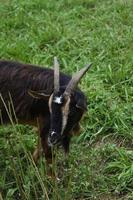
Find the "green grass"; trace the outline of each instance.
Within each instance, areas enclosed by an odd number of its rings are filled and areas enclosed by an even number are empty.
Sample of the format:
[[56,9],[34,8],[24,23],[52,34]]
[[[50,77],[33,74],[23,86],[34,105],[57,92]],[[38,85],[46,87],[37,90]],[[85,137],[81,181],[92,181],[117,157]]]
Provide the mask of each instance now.
[[0,189],[3,199],[9,200],[24,199],[64,199],[69,200],[74,199],[87,200],[113,200],[117,199],[122,200],[133,200],[133,20],[133,2],[129,0],[59,0],[55,1],[29,0],[0,0],[0,58],[5,59],[18,60],[23,62],[47,66],[51,66],[55,55],[60,59],[61,70],[66,73],[72,73],[81,68],[87,63],[93,62],[93,66],[82,81],[81,86],[88,98],[88,111],[82,123],[83,132],[78,138],[74,138],[72,142],[70,155],[67,163],[61,151],[58,151],[55,166],[56,172],[60,178],[59,182],[50,180],[46,174],[44,159],[41,159],[37,169],[33,164],[30,154],[33,150],[36,140],[36,136],[32,127],[27,126],[5,127],[0,126]]

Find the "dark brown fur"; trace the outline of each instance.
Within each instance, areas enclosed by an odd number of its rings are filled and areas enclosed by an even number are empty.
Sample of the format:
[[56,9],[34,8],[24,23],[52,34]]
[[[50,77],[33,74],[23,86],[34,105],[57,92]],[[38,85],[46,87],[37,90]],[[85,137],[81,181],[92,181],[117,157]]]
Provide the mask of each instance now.
[[[48,69],[33,65],[23,64],[17,62],[5,61],[0,61],[0,93],[6,105],[7,105],[10,100],[9,96],[11,96],[13,103],[16,115],[19,122],[24,124],[27,123],[31,125],[39,125],[39,133],[41,138],[41,142],[45,155],[47,162],[51,162],[51,150],[47,143],[47,139],[50,126],[49,127],[50,115],[48,104],[48,100],[36,99],[32,98],[28,93],[29,90],[39,91],[44,90],[51,94],[53,93],[53,84],[54,74],[52,69]],[[69,149],[69,144],[71,136],[71,132],[74,131],[78,132],[79,128],[79,122],[83,114],[86,109],[86,99],[83,93],[78,89],[71,95],[71,103],[70,108],[72,112],[70,114],[67,128],[64,132],[64,136],[62,140],[62,144],[66,153]],[[64,91],[71,77],[60,72],[60,86]],[[4,105],[0,98],[0,109],[2,116],[2,122],[7,123],[10,121]],[[40,152],[40,142],[38,142],[38,147],[34,153],[34,159],[37,160],[39,156]],[[75,119],[78,120],[73,123],[74,112],[76,111],[80,115]],[[74,106],[77,104],[83,109],[79,109]],[[38,124],[37,122],[38,119]]]

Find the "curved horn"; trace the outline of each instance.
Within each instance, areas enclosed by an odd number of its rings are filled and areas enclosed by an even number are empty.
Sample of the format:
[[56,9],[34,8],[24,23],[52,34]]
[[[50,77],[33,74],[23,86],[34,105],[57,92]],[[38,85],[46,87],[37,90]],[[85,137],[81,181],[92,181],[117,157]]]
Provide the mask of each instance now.
[[59,90],[59,64],[57,58],[58,57],[54,57],[54,92],[58,92]]
[[83,76],[88,70],[92,64],[89,64],[83,68],[78,72],[74,75],[68,84],[64,93],[66,95],[70,95],[76,87],[80,80]]

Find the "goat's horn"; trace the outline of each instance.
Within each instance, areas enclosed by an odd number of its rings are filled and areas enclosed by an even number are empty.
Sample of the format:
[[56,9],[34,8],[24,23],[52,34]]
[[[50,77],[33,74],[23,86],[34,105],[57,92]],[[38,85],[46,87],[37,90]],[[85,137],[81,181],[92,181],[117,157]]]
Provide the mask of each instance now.
[[58,92],[59,90],[59,64],[57,58],[58,57],[54,57],[54,92]]
[[76,87],[78,84],[80,80],[83,76],[88,70],[90,68],[91,64],[89,64],[87,65],[74,75],[68,84],[64,93],[66,95],[70,95]]

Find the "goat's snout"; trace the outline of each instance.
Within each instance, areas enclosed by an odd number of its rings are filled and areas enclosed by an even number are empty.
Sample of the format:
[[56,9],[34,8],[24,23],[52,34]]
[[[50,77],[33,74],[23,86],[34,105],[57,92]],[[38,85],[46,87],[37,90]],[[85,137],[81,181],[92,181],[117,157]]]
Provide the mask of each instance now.
[[59,134],[57,132],[53,131],[49,133],[48,142],[49,146],[51,146],[57,144],[59,140]]

